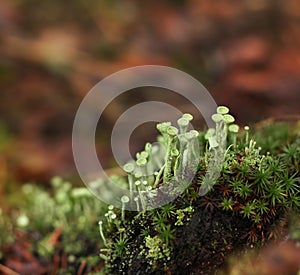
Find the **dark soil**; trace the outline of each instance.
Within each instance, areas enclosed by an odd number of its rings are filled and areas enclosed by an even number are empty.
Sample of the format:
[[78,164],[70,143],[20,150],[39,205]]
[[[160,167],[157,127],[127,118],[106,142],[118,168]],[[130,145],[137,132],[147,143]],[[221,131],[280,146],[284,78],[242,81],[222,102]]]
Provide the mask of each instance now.
[[[176,231],[176,238],[172,244],[171,260],[167,262],[164,260],[155,262],[155,266],[151,266],[146,258],[140,255],[141,247],[145,247],[144,238],[141,233],[146,226],[148,221],[142,216],[133,221],[127,230],[130,234],[130,255],[117,258],[113,264],[109,274],[207,274],[212,274],[223,265],[226,258],[233,252],[239,252],[249,246],[248,238],[249,234],[249,229],[252,225],[250,221],[238,215],[215,208],[212,211],[201,206],[202,197],[193,203],[195,211],[190,221],[179,227]],[[183,208],[179,199],[175,203],[181,208]]]
[[179,229],[177,233],[177,239],[175,243],[171,263],[172,268],[171,273],[174,274],[210,274],[212,273],[222,266],[226,257],[235,249],[235,251],[244,247],[245,245],[248,231],[251,224],[246,220],[239,216],[235,216],[230,213],[218,210],[211,212],[206,212],[199,208],[193,216],[190,222],[185,226]]

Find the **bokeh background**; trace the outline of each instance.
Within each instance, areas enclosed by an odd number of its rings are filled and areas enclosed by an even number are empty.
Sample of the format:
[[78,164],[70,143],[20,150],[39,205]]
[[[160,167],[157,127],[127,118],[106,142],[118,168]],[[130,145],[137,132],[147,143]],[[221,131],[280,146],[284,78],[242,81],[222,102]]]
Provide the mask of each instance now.
[[[113,72],[136,65],[155,64],[171,66],[189,73],[207,87],[218,104],[227,105],[242,125],[255,123],[270,117],[287,120],[299,116],[300,86],[300,2],[296,0],[217,0],[213,1],[193,0],[164,0],[160,1],[118,0],[45,0],[41,1],[27,0],[0,0],[0,195],[8,188],[10,182],[33,181],[46,184],[52,176],[76,177],[76,170],[73,162],[71,146],[72,123],[77,109],[82,99],[96,83]],[[109,136],[111,127],[120,114],[130,106],[153,97],[163,100],[189,111],[189,106],[179,98],[157,91],[146,91],[139,93],[128,93],[111,103],[102,117],[104,125],[97,135],[97,145],[102,154],[103,165],[108,168],[113,165],[109,144]],[[136,150],[151,137],[155,136],[155,131],[150,127],[149,131],[136,131]]]

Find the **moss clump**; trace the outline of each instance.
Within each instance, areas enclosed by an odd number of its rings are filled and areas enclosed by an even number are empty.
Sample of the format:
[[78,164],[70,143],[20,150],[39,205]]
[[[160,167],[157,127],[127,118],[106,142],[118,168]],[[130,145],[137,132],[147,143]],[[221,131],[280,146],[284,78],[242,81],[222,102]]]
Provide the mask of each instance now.
[[34,270],[34,272],[42,272],[41,270],[48,274],[55,272],[59,274],[76,274],[80,268],[86,272],[95,271],[101,264],[98,247],[102,244],[98,237],[99,233],[96,228],[98,217],[104,215],[104,205],[100,202],[85,188],[74,188],[70,183],[64,182],[61,178],[57,177],[52,180],[52,187],[50,191],[33,184],[25,184],[22,188],[22,201],[15,210],[11,210],[10,215],[1,215],[1,208],[0,211],[0,229],[1,233],[0,242],[0,248],[4,251],[0,256],[0,263],[4,263],[10,259],[16,259],[16,264],[20,265],[18,272],[22,273],[26,266],[30,266],[31,263],[19,256],[11,253],[20,250],[18,253],[22,255],[21,245],[26,242],[26,253],[32,253],[31,261],[39,262],[41,266],[40,271]]
[[[121,215],[121,211],[116,211],[116,219],[104,225],[108,245],[101,252],[106,261],[107,274],[168,274],[208,274],[221,267],[229,253],[263,245],[267,240],[279,238],[286,235],[288,214],[292,211],[298,213],[300,208],[300,185],[299,181],[300,143],[299,129],[287,124],[282,123],[266,125],[251,132],[247,126],[243,131],[236,126],[230,126],[234,119],[226,108],[219,108],[213,117],[216,127],[205,132],[197,131],[196,143],[189,143],[186,134],[187,123],[183,117],[178,122],[180,131],[175,131],[169,123],[161,123],[158,128],[162,134],[158,139],[164,150],[147,156],[148,167],[151,167],[152,159],[161,159],[161,168],[153,169],[153,174],[147,176],[147,185],[153,187],[168,185],[175,177],[187,174],[187,166],[197,164],[196,172],[184,192],[171,202],[159,208],[149,210],[146,205],[141,205],[140,212],[127,212]],[[122,254],[119,253],[116,244],[120,239],[120,235],[123,241]],[[196,147],[201,148],[196,157],[193,152]],[[178,154],[171,155],[170,151],[177,149]],[[170,137],[168,129],[174,134]],[[154,249],[153,242],[158,248]],[[135,174],[131,171],[130,176]]]

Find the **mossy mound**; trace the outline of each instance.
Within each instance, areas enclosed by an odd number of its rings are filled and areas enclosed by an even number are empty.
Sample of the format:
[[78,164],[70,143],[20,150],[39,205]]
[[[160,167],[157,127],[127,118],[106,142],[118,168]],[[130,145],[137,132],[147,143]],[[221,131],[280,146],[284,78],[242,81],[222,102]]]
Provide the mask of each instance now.
[[[222,268],[228,256],[234,253],[244,253],[247,249],[258,248],[272,240],[284,238],[288,235],[288,220],[291,213],[299,215],[300,203],[300,174],[299,170],[300,156],[300,144],[299,129],[293,125],[285,123],[266,124],[254,131],[241,131],[234,139],[236,143],[228,147],[218,180],[213,186],[208,186],[209,190],[205,195],[201,196],[199,192],[205,183],[205,179],[208,167],[205,160],[206,156],[200,156],[198,170],[190,186],[174,201],[159,208],[140,212],[125,211],[125,219],[116,218],[110,223],[104,226],[107,246],[101,253],[106,260],[106,269],[108,274],[211,274]],[[200,147],[207,148],[209,141],[204,139],[204,133],[200,132],[198,139]],[[226,139],[234,141],[230,134]],[[117,217],[121,214],[115,211]],[[161,179],[160,184],[165,184]]]

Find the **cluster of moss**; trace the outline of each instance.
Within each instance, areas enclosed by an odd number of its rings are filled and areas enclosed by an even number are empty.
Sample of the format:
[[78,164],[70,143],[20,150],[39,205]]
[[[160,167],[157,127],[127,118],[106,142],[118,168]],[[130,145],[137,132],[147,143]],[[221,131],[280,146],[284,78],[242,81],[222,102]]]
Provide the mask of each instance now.
[[[19,242],[18,235],[22,234],[25,238],[29,240],[30,250],[45,267],[47,272],[51,273],[54,266],[55,257],[65,257],[65,266],[59,265],[55,267],[58,274],[76,274],[81,264],[85,263],[84,268],[85,272],[98,270],[102,262],[99,256],[99,247],[101,243],[98,236],[99,232],[95,230],[99,217],[104,214],[104,205],[100,202],[85,188],[74,187],[68,182],[64,182],[59,176],[52,179],[52,188],[47,190],[34,184],[26,184],[22,186],[22,201],[18,203],[18,209],[10,209],[9,215],[0,212],[0,228],[1,232],[0,243],[0,247],[13,246]],[[0,257],[0,262],[4,263],[11,256],[4,253]]]
[[[58,178],[53,178],[51,191],[28,183],[21,188],[23,194],[21,207],[10,212],[11,218],[0,211],[0,247],[12,245],[18,241],[14,233],[21,230],[31,241],[30,251],[50,267],[55,255],[65,255],[67,262],[67,268],[60,267],[59,272],[63,274],[75,274],[85,261],[85,272],[100,270],[97,274],[161,274],[170,272],[174,274],[207,274],[219,268],[230,253],[234,251],[264,244],[267,239],[274,239],[284,236],[299,240],[298,220],[300,205],[299,183],[300,137],[299,125],[283,123],[266,123],[253,130],[248,127],[240,130],[226,107],[219,107],[213,118],[217,126],[204,132],[187,129],[193,116],[186,114],[178,120],[178,130],[168,122],[159,124],[158,129],[161,134],[158,138],[159,147],[146,144],[144,151],[137,154],[137,160],[124,165],[124,169],[128,174],[128,178],[112,176],[112,181],[129,188],[129,195],[119,199],[123,206],[119,209],[112,205],[106,206],[91,195],[86,188],[76,188]],[[160,193],[167,191],[170,183],[176,195],[173,200],[157,208],[151,207]],[[290,233],[287,232],[287,218],[291,212],[297,215],[292,217],[298,222],[293,222]],[[125,205],[131,203],[136,206],[137,211],[125,211]],[[5,263],[7,255],[0,253],[0,262]],[[105,272],[102,268],[102,261],[99,257],[99,246],[101,256],[105,261]],[[101,216],[99,224],[101,241],[95,226]],[[53,234],[59,233],[59,238],[53,243]],[[99,180],[96,185],[101,188],[103,181]],[[153,195],[154,200],[149,200],[149,194]]]
[[[242,130],[234,123],[234,118],[228,114],[228,108],[221,106],[212,118],[216,123],[216,127],[205,132],[199,131],[196,136],[199,148],[199,156],[194,156],[192,151],[188,151],[188,158],[183,158],[184,151],[181,147],[182,129],[176,131],[169,123],[159,124],[158,128],[162,134],[173,131],[171,142],[163,142],[163,135],[158,138],[166,153],[162,167],[167,168],[167,177],[160,169],[152,174],[152,182],[147,182],[148,186],[156,187],[166,185],[175,178],[179,167],[183,167],[182,162],[198,163],[197,171],[190,184],[181,195],[171,202],[159,208],[137,212],[122,212],[110,207],[106,215],[112,217],[105,222],[101,221],[100,232],[106,246],[101,249],[101,256],[106,260],[106,269],[109,274],[124,274],[139,272],[150,274],[159,274],[170,271],[173,275],[186,271],[206,274],[219,267],[223,263],[227,253],[232,252],[233,248],[260,246],[268,239],[274,239],[286,234],[286,219],[289,213],[294,212],[299,213],[300,205],[300,184],[299,180],[300,144],[299,128],[283,123],[266,124],[252,132],[247,126]],[[177,155],[169,153],[176,150]],[[179,128],[181,122],[182,118],[178,120]],[[215,256],[215,263],[210,262]],[[162,132],[161,125],[166,126]],[[227,147],[223,146],[227,141]],[[211,258],[207,258],[208,252]]]

